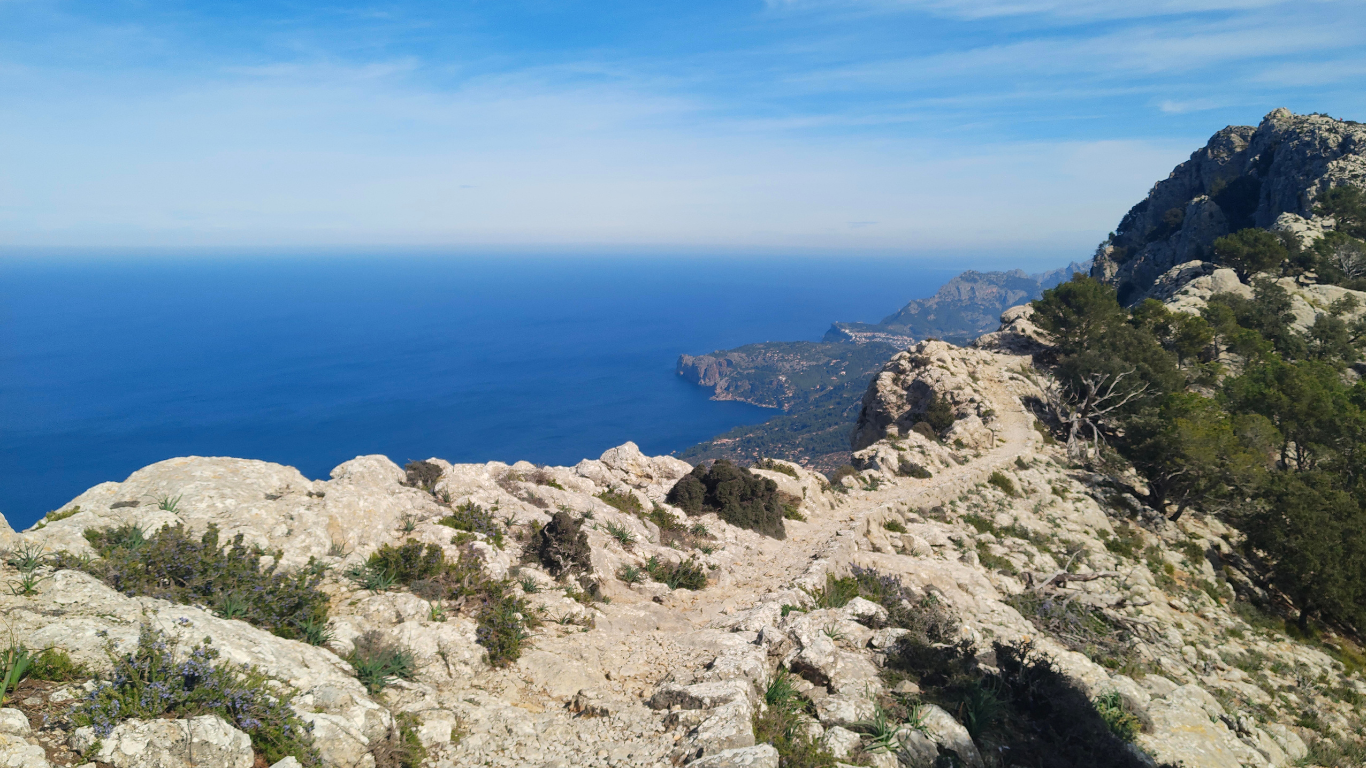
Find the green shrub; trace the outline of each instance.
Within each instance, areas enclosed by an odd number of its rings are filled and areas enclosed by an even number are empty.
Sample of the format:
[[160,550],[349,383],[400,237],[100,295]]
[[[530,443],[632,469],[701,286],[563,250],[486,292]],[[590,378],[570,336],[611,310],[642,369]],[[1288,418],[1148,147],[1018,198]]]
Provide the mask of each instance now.
[[377,630],[369,630],[356,639],[352,652],[345,658],[355,671],[358,678],[371,695],[376,695],[394,679],[412,680],[416,670],[414,659],[410,651],[387,640],[383,633]]
[[705,588],[707,580],[705,573],[701,564],[691,557],[678,562],[661,562],[656,556],[652,556],[646,563],[646,570],[653,580],[665,584],[671,589],[683,588],[696,591]]
[[586,535],[582,529],[582,521],[574,518],[567,513],[558,511],[549,523],[535,532],[523,556],[539,561],[552,576],[559,577],[588,570],[591,566],[591,552]]
[[72,725],[92,727],[98,737],[105,737],[121,722],[128,719],[185,718],[213,714],[249,735],[254,750],[270,764],[292,755],[307,767],[320,764],[308,726],[290,707],[295,691],[253,667],[218,661],[218,650],[205,645],[195,645],[182,661],[177,659],[177,644],[149,625],[143,625],[135,650],[121,657],[114,653],[112,643],[109,652],[112,669],[69,713]]
[[441,547],[429,543],[425,545],[416,541],[409,541],[398,547],[387,544],[382,545],[367,561],[366,568],[373,573],[382,574],[387,581],[407,586],[415,582],[432,578],[442,573],[445,567],[444,553]]
[[898,475],[921,479],[928,479],[932,477],[932,473],[927,469],[920,465],[903,458],[900,460],[898,468]]
[[926,423],[937,435],[941,435],[953,425],[957,418],[952,405],[936,393],[932,393],[924,406],[923,419],[922,423]]
[[[291,573],[278,571],[279,552],[269,553],[257,546],[246,546],[240,533],[226,546],[220,546],[218,528],[211,524],[197,541],[180,525],[164,527],[149,537],[135,525],[86,530],[84,535],[101,558],[88,561],[65,554],[57,558],[60,567],[86,571],[125,595],[144,595],[183,604],[202,604],[221,614],[230,607],[235,617],[287,639],[303,639],[306,624],[327,622],[329,597],[318,588],[324,570],[310,558],[309,566]],[[260,559],[269,554],[276,561],[263,569]]]
[[1123,525],[1115,535],[1105,539],[1105,546],[1108,551],[1129,559],[1137,559],[1143,546],[1143,538],[1136,529],[1128,525]]
[[882,527],[886,530],[896,533],[901,534],[907,533],[907,530],[901,522],[897,520],[887,520],[883,522]]
[[77,505],[69,509],[60,511],[56,510],[48,512],[34,527],[35,531],[40,530],[50,523],[70,518],[81,511],[81,507]]
[[436,485],[442,477],[443,472],[440,466],[432,462],[425,461],[412,461],[405,465],[405,483],[409,486],[430,492],[434,492]]
[[1002,572],[1012,576],[1018,574],[1018,570],[1008,558],[991,552],[989,546],[986,542],[980,541],[975,545],[979,561],[983,566],[992,570]]
[[504,543],[504,537],[503,528],[490,511],[485,510],[481,505],[468,501],[453,509],[450,515],[443,517],[437,521],[439,524],[459,530],[482,534],[488,537],[495,546],[502,550]]
[[35,658],[29,671],[29,676],[35,679],[56,682],[65,682],[90,678],[92,674],[85,666],[74,661],[66,651],[58,648],[50,648],[44,650]]
[[1182,543],[1180,548],[1185,558],[1190,564],[1197,567],[1206,560],[1206,550],[1204,546],[1197,541],[1189,539]]
[[608,490],[598,494],[596,498],[624,513],[635,515],[642,514],[644,510],[639,498],[628,490],[617,491],[613,490]]
[[718,459],[710,468],[700,465],[677,483],[670,491],[667,500],[692,515],[711,510],[728,523],[780,539],[785,537],[783,510],[776,483],[768,479],[760,477],[724,459]]
[[1011,479],[999,471],[993,471],[988,478],[989,484],[998,488],[1009,496],[1016,497],[1018,493],[1015,485]]
[[618,570],[617,575],[618,579],[628,584],[635,584],[643,582],[644,578],[641,569],[635,566],[627,564],[623,564]]
[[796,470],[785,464],[766,458],[764,458],[755,464],[755,468],[768,471],[772,471],[787,475],[795,479],[800,479]]
[[490,665],[498,668],[505,667],[518,659],[530,636],[527,629],[531,621],[532,609],[528,601],[513,594],[504,582],[492,582],[492,586],[486,590],[485,597],[477,615],[476,641],[486,649]]
[[859,585],[857,579],[853,577],[836,578],[833,574],[826,574],[826,581],[824,587],[806,591],[811,596],[818,608],[841,608],[854,598],[859,596]]
[[1122,696],[1116,690],[1097,697],[1093,703],[1097,712],[1113,734],[1126,742],[1132,742],[1141,730],[1142,726],[1140,719],[1129,710]]

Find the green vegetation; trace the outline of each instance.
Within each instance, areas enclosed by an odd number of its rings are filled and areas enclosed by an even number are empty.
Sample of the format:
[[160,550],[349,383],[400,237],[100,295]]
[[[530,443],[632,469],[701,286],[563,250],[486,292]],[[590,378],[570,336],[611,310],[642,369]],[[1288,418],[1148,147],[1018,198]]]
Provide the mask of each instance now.
[[69,509],[60,511],[56,510],[48,512],[34,527],[34,531],[43,529],[49,523],[67,519],[81,511],[80,505],[76,505]]
[[951,404],[939,397],[938,393],[932,392],[929,398],[923,405],[922,419],[916,424],[924,423],[931,429],[936,436],[941,436],[955,423],[956,415]]
[[438,519],[437,523],[454,529],[485,535],[497,548],[502,549],[504,545],[504,533],[503,528],[494,516],[492,511],[486,510],[480,505],[468,501],[452,509],[451,514]]
[[371,629],[356,639],[353,649],[346,659],[356,672],[357,677],[371,695],[376,695],[394,679],[412,680],[416,670],[413,656],[410,651],[388,641],[382,632]]
[[678,562],[661,562],[657,556],[650,556],[645,565],[645,570],[654,581],[665,584],[671,589],[683,588],[696,591],[705,588],[707,581],[706,575],[701,564],[691,557]]
[[1013,482],[1009,477],[998,471],[993,471],[990,475],[988,479],[989,484],[998,488],[1009,496],[1014,497],[1019,495]]
[[124,719],[186,718],[213,713],[248,734],[257,753],[268,765],[292,755],[307,767],[320,764],[308,727],[290,707],[295,692],[282,682],[275,681],[253,667],[218,661],[218,650],[206,645],[195,645],[182,660],[178,658],[178,645],[161,631],[144,624],[134,651],[122,656],[116,655],[111,644],[109,654],[112,668],[107,676],[102,676],[94,689],[71,710],[70,719],[75,726],[92,726],[97,736],[105,737]]
[[1104,667],[1130,674],[1136,673],[1140,668],[1136,639],[1123,627],[1112,622],[1100,610],[1076,601],[1061,599],[1035,592],[1023,592],[1009,597],[1005,602],[1013,607],[1041,631],[1046,632],[1067,648],[1082,653]]
[[797,471],[792,467],[767,458],[765,458],[755,463],[754,468],[759,469],[776,472],[787,475],[795,479],[799,479]]
[[1290,254],[1280,238],[1268,231],[1255,228],[1247,228],[1215,240],[1212,246],[1213,253],[1218,262],[1235,270],[1241,279],[1246,281],[1253,275],[1279,266]]
[[440,547],[433,544],[423,544],[416,541],[410,541],[396,547],[388,544],[382,545],[367,561],[365,568],[388,583],[409,586],[416,582],[432,578],[442,573],[445,567],[444,553]]
[[641,569],[635,566],[627,564],[623,564],[618,570],[617,575],[618,579],[628,584],[635,584],[642,583],[645,577]]
[[422,744],[419,734],[420,720],[416,715],[410,712],[400,712],[395,715],[394,722],[385,738],[372,746],[371,752],[374,757],[376,768],[419,768],[429,753]]
[[[1366,477],[1362,473],[1366,434],[1366,384],[1344,375],[1366,344],[1366,328],[1344,322],[1345,306],[1336,306],[1303,335],[1293,330],[1289,295],[1267,279],[1254,281],[1254,296],[1214,295],[1201,317],[1175,315],[1152,301],[1124,311],[1110,288],[1082,277],[1046,293],[1036,305],[1036,321],[1058,341],[1047,360],[1063,390],[1053,427],[1067,436],[1074,455],[1093,461],[1101,442],[1109,444],[1145,478],[1148,490],[1126,489],[1175,520],[1190,508],[1224,514],[1247,534],[1248,553],[1295,606],[1300,633],[1307,634],[1310,617],[1320,614],[1359,628],[1366,626]],[[1242,268],[1253,269],[1261,252],[1279,253],[1263,235],[1236,233]],[[1165,562],[1153,564],[1160,587],[1170,590],[1177,585]],[[1354,205],[1355,196],[1340,193],[1328,199],[1332,205]],[[1228,371],[1213,361],[1231,355],[1234,364]]]
[[699,514],[705,511],[714,512],[728,523],[780,539],[785,537],[783,502],[773,481],[756,475],[721,458],[709,467],[700,465],[676,483],[668,494],[667,501],[691,514]]
[[929,470],[918,464],[903,458],[899,462],[897,475],[922,479],[928,479],[932,477],[932,473]]
[[598,499],[624,513],[636,515],[643,513],[643,507],[638,497],[628,490],[608,490],[596,495]]
[[624,527],[608,521],[605,527],[609,535],[616,540],[623,548],[629,548],[636,542],[636,535],[628,529]]
[[425,461],[412,461],[405,465],[405,483],[412,487],[427,491],[435,494],[435,487],[441,478],[443,472],[440,466],[432,462]]
[[557,578],[587,571],[590,567],[591,550],[585,533],[582,529],[582,521],[562,511],[558,511],[547,524],[532,535],[530,543],[524,550],[524,557],[539,561],[551,575]]
[[821,743],[809,733],[806,726],[813,720],[814,705],[799,692],[790,673],[780,668],[764,692],[765,710],[754,715],[753,726],[756,743],[771,743],[778,751],[780,768],[833,768],[838,761]]
[[[241,533],[225,546],[220,545],[218,528],[211,524],[197,540],[189,534],[183,525],[167,526],[150,535],[132,524],[111,528],[86,530],[84,535],[100,558],[89,560],[62,554],[53,559],[59,566],[88,572],[123,594],[149,596],[184,604],[201,604],[226,617],[240,619],[287,639],[309,639],[304,627],[327,623],[329,597],[318,588],[325,569],[310,559],[309,566],[292,573],[279,572],[277,564],[281,553],[244,545]],[[261,559],[273,555],[274,563],[262,568]]]
[[1132,742],[1141,730],[1142,725],[1140,719],[1130,711],[1122,696],[1116,690],[1102,695],[1093,701],[1096,710],[1114,735],[1127,742]]
[[[923,698],[954,714],[963,723],[983,754],[1010,754],[1012,764],[1068,767],[1119,766],[1138,768],[1139,760],[1127,751],[1095,704],[1046,657],[1036,653],[1029,644],[994,645],[997,671],[983,670],[970,642],[962,640],[958,622],[933,595],[919,596],[905,588],[896,577],[856,566],[849,577],[837,578],[828,574],[825,587],[810,594],[819,607],[840,607],[858,595],[887,609],[887,620],[869,624],[910,630],[889,651],[882,674],[887,690],[908,679],[918,684]],[[771,741],[783,755],[792,754],[808,760],[811,747],[801,741],[804,700],[775,679],[766,723],[756,719],[756,739]],[[919,722],[919,702],[885,695],[879,701],[882,723],[870,722],[862,731],[885,735],[898,723],[914,726]],[[811,762],[794,764],[823,765],[827,763]]]
[[[516,583],[509,579],[491,579],[484,572],[478,556],[468,544],[462,547],[459,560],[448,562],[441,547],[410,541],[399,546],[383,545],[363,566],[348,573],[368,588],[401,586],[433,603],[433,615],[445,616],[447,608],[441,601],[451,601],[476,620],[476,641],[485,648],[492,666],[505,666],[518,658],[529,636],[527,629],[539,622],[527,599],[517,593]],[[368,687],[383,686],[383,680],[393,677],[404,678],[405,661],[410,666],[411,660],[404,650],[388,646],[377,636],[362,644],[358,641],[357,650],[348,658]],[[541,550],[527,549],[529,553],[541,551],[563,556],[556,533],[552,523],[539,531],[550,543],[540,542]],[[325,626],[315,625],[308,630],[324,643],[328,634]],[[580,529],[572,527],[585,553],[587,548],[586,538]],[[530,589],[522,589],[524,595],[537,591],[533,580]]]

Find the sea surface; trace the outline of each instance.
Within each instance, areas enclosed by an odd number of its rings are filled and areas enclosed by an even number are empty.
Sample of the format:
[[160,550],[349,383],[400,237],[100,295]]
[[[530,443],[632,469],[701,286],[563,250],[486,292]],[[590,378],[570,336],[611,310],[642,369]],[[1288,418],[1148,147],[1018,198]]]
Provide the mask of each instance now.
[[876,321],[913,298],[924,297],[966,266],[956,259],[718,257],[456,256],[375,253],[367,255],[160,254],[153,256],[66,253],[0,261],[0,512],[19,530],[99,482],[122,480],[138,468],[168,458],[191,455],[254,458],[292,465],[314,479],[354,456],[381,453],[400,463],[435,456],[455,462],[516,461],[570,465],[631,439],[650,455],[678,451],[737,425],[762,422],[775,412],[739,403],[709,401],[709,392],[674,375],[676,357],[761,341],[818,340],[832,321]]

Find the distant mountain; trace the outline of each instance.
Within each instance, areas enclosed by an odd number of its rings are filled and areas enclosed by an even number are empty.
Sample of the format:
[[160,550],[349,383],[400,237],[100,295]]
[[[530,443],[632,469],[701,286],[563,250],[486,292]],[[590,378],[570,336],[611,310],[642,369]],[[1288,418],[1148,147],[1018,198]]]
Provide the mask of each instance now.
[[835,322],[823,338],[824,342],[861,344],[872,342],[886,342],[902,348],[925,338],[937,338],[963,345],[985,332],[995,331],[1004,310],[1039,298],[1043,291],[1069,279],[1073,273],[1089,271],[1090,263],[1073,262],[1059,269],[1031,275],[1020,270],[984,272],[967,271],[949,281],[932,297],[911,301],[905,307],[876,324]]

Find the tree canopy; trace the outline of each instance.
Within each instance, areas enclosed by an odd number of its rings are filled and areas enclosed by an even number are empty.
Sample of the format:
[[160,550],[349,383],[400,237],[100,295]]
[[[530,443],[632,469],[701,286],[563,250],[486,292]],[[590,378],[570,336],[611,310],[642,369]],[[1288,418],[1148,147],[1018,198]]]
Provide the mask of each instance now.
[[[1146,488],[1132,489],[1150,505],[1174,519],[1191,509],[1223,515],[1246,531],[1250,554],[1267,565],[1267,576],[1297,608],[1302,625],[1318,612],[1366,629],[1366,382],[1352,380],[1347,367],[1361,358],[1366,322],[1345,320],[1356,307],[1348,300],[1323,313],[1305,333],[1295,331],[1290,296],[1271,279],[1254,279],[1253,297],[1222,293],[1211,298],[1201,316],[1173,312],[1152,299],[1127,311],[1118,304],[1113,289],[1081,275],[1035,301],[1035,320],[1056,342],[1042,357],[1058,381],[1054,412],[1091,420],[1098,441],[1104,440],[1144,478]],[[1215,244],[1221,258],[1248,275],[1280,265],[1288,251],[1273,234],[1246,229]],[[1085,393],[1099,382],[1123,388],[1126,395],[1116,408],[1089,406]],[[1356,198],[1340,194],[1327,200],[1342,207]]]

